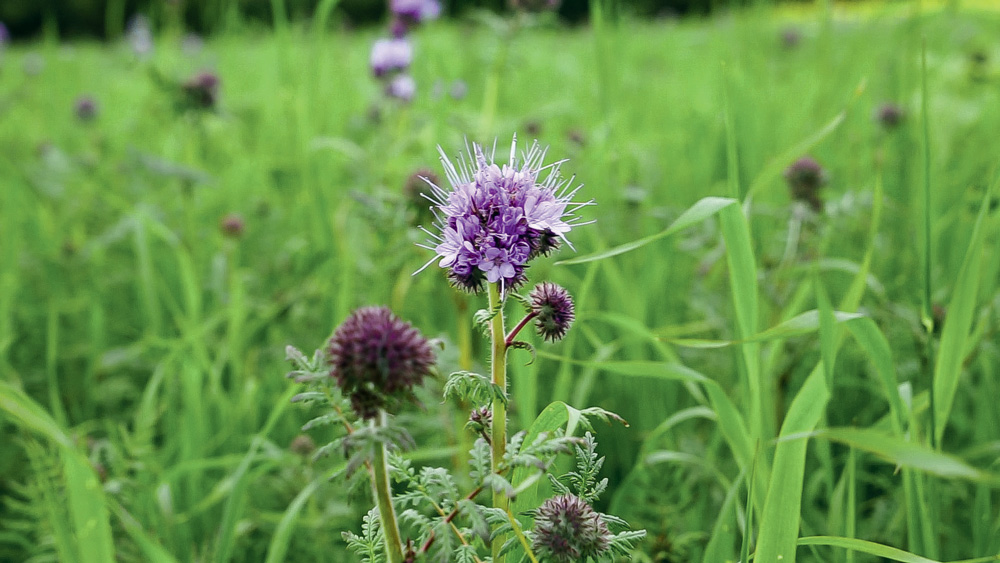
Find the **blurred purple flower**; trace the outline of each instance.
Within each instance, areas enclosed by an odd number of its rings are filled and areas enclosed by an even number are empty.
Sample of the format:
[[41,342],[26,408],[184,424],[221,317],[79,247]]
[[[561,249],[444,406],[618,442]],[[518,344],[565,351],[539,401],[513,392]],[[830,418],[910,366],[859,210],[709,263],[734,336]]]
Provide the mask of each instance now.
[[[500,283],[503,290],[517,288],[527,279],[524,273],[528,261],[538,254],[541,246],[553,247],[559,240],[569,243],[565,236],[573,227],[581,224],[573,213],[588,202],[569,207],[579,187],[573,189],[558,175],[561,161],[545,166],[541,165],[546,152],[536,141],[518,162],[515,138],[512,142],[508,163],[501,167],[494,163],[494,153],[488,159],[478,143],[454,165],[441,151],[441,160],[452,189],[448,191],[432,183],[430,198],[435,205],[439,233],[426,232],[433,238],[423,247],[434,251],[438,255],[424,266],[424,269],[437,259],[440,267],[448,269],[450,278],[455,286],[466,291],[475,292],[481,289],[483,282]],[[542,171],[547,171],[546,177],[540,181],[539,176]]]
[[410,102],[414,98],[416,91],[416,83],[412,76],[405,74],[399,74],[393,78],[387,85],[386,90],[386,94],[390,97],[398,99],[405,102]]
[[142,15],[135,15],[128,23],[125,35],[126,40],[135,55],[141,58],[146,58],[151,55],[154,47],[153,34],[147,18]]
[[405,37],[396,39],[379,39],[374,43],[371,53],[370,62],[373,74],[377,77],[381,77],[393,72],[406,70],[411,63],[413,55],[412,45]]
[[90,96],[85,95],[77,98],[74,104],[74,112],[78,119],[82,121],[91,121],[97,116],[98,108],[96,101]]
[[203,109],[211,109],[215,107],[218,101],[219,78],[215,73],[208,71],[202,71],[190,78],[182,84],[182,88],[186,101],[192,106]]
[[452,98],[456,100],[461,100],[466,96],[468,91],[468,87],[466,83],[460,79],[456,79],[452,84],[449,92]]
[[793,49],[799,46],[803,37],[801,32],[798,28],[792,27],[787,27],[781,31],[780,36],[782,44],[786,49]]
[[819,191],[827,183],[828,175],[826,171],[816,160],[809,156],[804,156],[792,163],[784,172],[784,176],[789,186],[793,199],[805,203],[816,212],[823,211],[823,202],[819,195]]
[[441,3],[437,0],[391,0],[390,5],[391,10],[394,15],[406,23],[418,23],[437,18],[441,12]]
[[222,217],[219,224],[220,230],[224,236],[231,238],[240,238],[243,234],[245,230],[245,220],[241,214],[233,212]]
[[905,118],[905,111],[897,104],[890,102],[885,102],[878,107],[875,113],[875,118],[881,126],[887,129],[895,129]]
[[6,44],[10,42],[11,37],[8,29],[3,22],[0,22],[0,51],[4,48]]

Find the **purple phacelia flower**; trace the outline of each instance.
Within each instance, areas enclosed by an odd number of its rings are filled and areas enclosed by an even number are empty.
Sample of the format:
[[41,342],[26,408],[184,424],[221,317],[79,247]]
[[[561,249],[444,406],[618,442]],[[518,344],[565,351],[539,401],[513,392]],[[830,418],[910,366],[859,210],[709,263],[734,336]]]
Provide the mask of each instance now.
[[441,3],[437,0],[391,0],[390,4],[390,8],[393,14],[399,20],[407,24],[414,24],[438,18],[441,12]]
[[[572,199],[580,187],[569,189],[569,180],[561,180],[559,167],[564,161],[542,166],[545,152],[536,141],[519,161],[516,155],[516,136],[511,144],[510,159],[501,167],[494,163],[493,153],[488,159],[480,145],[473,144],[472,149],[455,164],[451,163],[441,150],[441,160],[452,189],[448,190],[428,181],[432,192],[427,196],[434,205],[437,233],[426,232],[433,238],[424,247],[435,251],[437,256],[423,267],[438,259],[440,267],[448,269],[450,279],[457,288],[472,292],[480,290],[484,282],[499,283],[503,292],[524,284],[527,262],[544,250],[550,250],[561,241],[569,244],[566,234],[575,226],[582,224],[574,214],[576,210],[593,202],[574,204]],[[538,178],[545,171],[546,178]]]
[[154,47],[153,34],[148,19],[142,15],[135,15],[128,23],[125,34],[125,38],[131,49],[135,55],[141,58],[146,58],[151,55]]
[[332,376],[343,394],[350,399],[353,410],[362,418],[373,419],[383,410],[412,395],[412,389],[431,373],[435,358],[432,348],[420,332],[410,324],[399,319],[386,307],[364,307],[353,312],[335,331],[328,344],[327,350]]
[[529,295],[531,311],[535,316],[535,323],[538,334],[548,341],[554,341],[562,339],[566,334],[575,318],[573,299],[567,291],[557,284],[549,282],[543,282],[535,286]]
[[787,49],[793,49],[799,46],[803,37],[801,32],[798,28],[792,27],[787,27],[780,32],[780,37],[783,47]]
[[458,79],[453,82],[450,89],[449,93],[452,98],[456,100],[461,100],[467,95],[468,91],[468,87],[465,81]]
[[596,560],[610,549],[611,533],[601,516],[588,503],[573,495],[562,495],[547,500],[534,512],[535,526],[532,543],[533,550],[541,559],[557,563],[572,563],[590,558]]
[[216,106],[218,99],[218,93],[220,81],[218,77],[215,73],[207,71],[202,71],[188,79],[182,84],[182,88],[186,101],[192,106],[203,109],[212,109]]
[[371,68],[373,73],[376,77],[382,77],[394,72],[401,72],[406,70],[412,62],[413,52],[411,43],[406,38],[398,38],[394,39],[380,39],[375,42],[372,48],[370,59]]
[[91,121],[97,116],[98,108],[96,101],[91,96],[79,96],[74,103],[74,112],[78,119],[82,121]]
[[3,22],[0,22],[0,51],[10,42],[11,37],[8,29]]
[[805,156],[792,163],[784,172],[784,176],[789,186],[793,199],[806,203],[815,211],[822,211],[823,203],[819,195],[820,188],[824,186],[827,180],[827,173],[819,163],[811,157]]
[[386,95],[392,98],[395,98],[404,102],[410,102],[415,97],[416,91],[416,83],[412,76],[405,74],[400,74],[391,79],[386,86]]
[[885,129],[894,129],[901,124],[905,117],[905,111],[897,104],[890,102],[885,102],[878,107],[874,116],[877,122]]

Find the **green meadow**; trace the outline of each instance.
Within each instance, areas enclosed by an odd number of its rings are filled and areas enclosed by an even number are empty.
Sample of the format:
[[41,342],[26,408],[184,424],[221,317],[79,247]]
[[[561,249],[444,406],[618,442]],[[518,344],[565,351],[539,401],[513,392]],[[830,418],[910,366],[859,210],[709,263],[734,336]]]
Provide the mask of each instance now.
[[[164,28],[149,59],[138,59],[124,44],[46,39],[10,45],[0,56],[0,561],[355,562],[340,532],[357,532],[373,500],[364,470],[346,477],[342,452],[316,457],[315,449],[337,436],[336,426],[301,429],[318,412],[289,400],[302,389],[287,378],[286,345],[312,352],[356,307],[382,304],[440,342],[438,373],[399,416],[417,445],[401,454],[415,465],[445,466],[468,489],[469,406],[441,396],[447,374],[464,369],[488,373],[489,342],[472,322],[487,298],[454,291],[437,263],[414,275],[435,253],[423,248],[433,216],[405,190],[410,174],[426,169],[445,180],[437,149],[454,158],[472,141],[496,147],[501,162],[514,135],[525,149],[536,138],[580,188],[584,220],[558,252],[533,262],[528,278],[558,282],[575,298],[577,322],[558,344],[525,335],[537,352],[509,351],[510,431],[528,429],[543,410],[601,406],[628,423],[592,421],[609,484],[597,507],[647,531],[630,560],[664,562],[937,562],[1000,560],[1000,51],[1000,15],[973,7],[945,10],[908,2],[865,5],[854,10],[753,8],[697,20],[610,18],[595,1],[590,24],[578,28],[489,17],[434,22],[412,32],[417,95],[410,105],[387,100],[369,70],[369,50],[381,31],[291,22],[269,30],[239,25],[185,51],[180,30]],[[792,197],[784,170],[807,154],[825,169],[819,210]],[[218,105],[206,112],[179,103],[176,85],[207,68],[219,76]],[[73,112],[80,95],[94,98],[97,116],[82,121]],[[878,119],[886,102],[902,110],[897,124]]]

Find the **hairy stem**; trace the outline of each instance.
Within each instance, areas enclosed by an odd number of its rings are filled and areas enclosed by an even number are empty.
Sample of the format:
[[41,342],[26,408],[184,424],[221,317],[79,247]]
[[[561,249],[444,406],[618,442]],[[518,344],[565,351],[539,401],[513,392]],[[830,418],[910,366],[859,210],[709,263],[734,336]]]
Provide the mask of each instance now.
[[[491,368],[492,382],[506,393],[507,388],[506,373],[506,353],[507,347],[501,299],[498,283],[490,283],[489,288],[489,311],[494,315],[490,322],[491,334]],[[499,474],[505,452],[506,440],[506,403],[497,397],[492,404],[492,435],[491,439],[492,457],[492,471]],[[505,558],[498,553],[506,540],[505,535],[499,535],[493,540],[492,547],[493,563],[504,563]],[[493,490],[493,507],[508,510],[509,500],[504,492]]]
[[[387,448],[385,444],[380,442],[375,448],[374,458],[372,465],[372,482],[374,494],[378,508],[386,546],[387,559],[389,563],[403,563],[402,542],[394,508],[392,502],[387,463]],[[384,426],[386,422],[386,415],[384,411],[379,414],[378,420],[374,424]]]
[[508,348],[514,341],[514,340],[521,329],[537,316],[536,312],[532,311],[525,316],[510,332],[505,339],[505,344]]

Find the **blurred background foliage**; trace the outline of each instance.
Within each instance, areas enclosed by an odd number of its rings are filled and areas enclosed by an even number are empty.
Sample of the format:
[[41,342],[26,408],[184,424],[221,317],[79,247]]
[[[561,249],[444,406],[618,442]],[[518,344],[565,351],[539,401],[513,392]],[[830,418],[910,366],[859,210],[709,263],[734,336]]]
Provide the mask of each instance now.
[[[187,28],[202,33],[210,33],[224,27],[236,15],[240,21],[270,26],[276,6],[283,6],[292,20],[303,20],[312,16],[317,7],[328,2],[324,0],[52,0],[45,2],[34,0],[3,0],[0,4],[0,20],[8,26],[15,38],[31,38],[48,29],[64,37],[113,37],[121,32],[121,22],[137,14],[147,15],[155,24],[183,20]],[[752,0],[612,0],[608,3],[611,13],[620,12],[639,17],[672,17],[684,15],[704,15],[720,9],[752,3]],[[384,21],[388,2],[384,0],[338,0],[332,20],[346,26],[359,26]],[[447,17],[462,17],[476,10],[505,11],[510,9],[509,0],[441,0]],[[590,0],[562,0],[559,10],[560,19],[573,23],[586,21]]]

